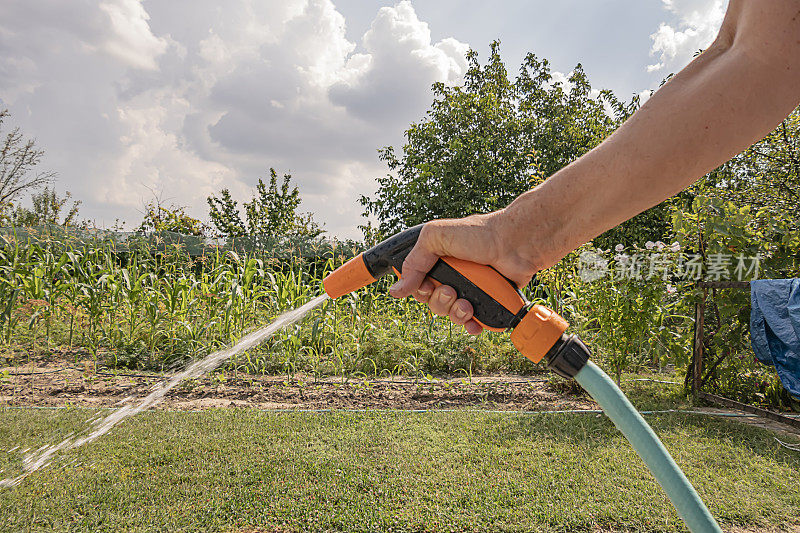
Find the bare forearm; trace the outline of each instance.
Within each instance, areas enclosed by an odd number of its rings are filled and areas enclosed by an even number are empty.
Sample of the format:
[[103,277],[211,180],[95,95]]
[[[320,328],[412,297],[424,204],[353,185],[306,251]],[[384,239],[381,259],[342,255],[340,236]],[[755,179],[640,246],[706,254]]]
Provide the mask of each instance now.
[[511,204],[499,218],[510,244],[525,247],[523,252],[538,269],[549,266],[579,245],[678,192],[768,133],[798,104],[800,97],[796,84],[797,75],[792,62],[784,63],[752,53],[748,46],[729,43],[719,41],[663,87],[622,126],[602,144]]
[[500,211],[459,219],[432,221],[425,225],[415,246],[402,265],[402,279],[391,288],[395,297],[412,295],[421,302],[427,302],[434,313],[446,316],[475,335],[483,329],[472,317],[472,304],[457,297],[454,288],[443,285],[436,286],[425,276],[441,256],[450,256],[490,265],[520,286],[526,284],[534,273],[553,264],[577,246],[671,196],[768,133],[800,102],[800,0],[730,0],[723,26],[715,43],[655,94],[646,104],[606,141]]

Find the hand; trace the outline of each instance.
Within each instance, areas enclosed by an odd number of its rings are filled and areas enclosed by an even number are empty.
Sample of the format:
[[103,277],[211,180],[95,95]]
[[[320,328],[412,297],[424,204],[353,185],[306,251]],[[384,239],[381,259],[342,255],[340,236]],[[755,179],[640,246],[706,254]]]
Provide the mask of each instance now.
[[473,307],[467,300],[457,299],[455,289],[446,285],[435,286],[426,275],[440,257],[449,256],[492,266],[520,287],[528,283],[537,270],[532,261],[525,259],[518,251],[522,247],[515,246],[509,232],[504,231],[502,223],[502,210],[488,215],[476,215],[460,219],[451,219],[432,221],[425,224],[414,247],[402,264],[402,278],[390,288],[390,295],[399,298],[411,295],[419,302],[428,304],[433,313],[440,316],[447,316],[456,324],[463,325],[468,333],[478,335],[483,329],[473,318]]

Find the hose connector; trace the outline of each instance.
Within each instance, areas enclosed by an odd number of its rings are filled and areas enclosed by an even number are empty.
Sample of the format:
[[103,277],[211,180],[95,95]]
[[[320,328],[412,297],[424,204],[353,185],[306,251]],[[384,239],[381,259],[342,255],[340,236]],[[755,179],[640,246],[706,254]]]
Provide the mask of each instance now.
[[541,305],[533,305],[515,327],[510,336],[514,345],[520,352],[534,363],[538,363],[559,340],[569,325],[562,317],[550,309]]
[[561,338],[555,343],[545,356],[548,368],[560,376],[567,378],[574,378],[577,373],[585,366],[591,355],[588,347],[575,335],[570,335],[562,334]]

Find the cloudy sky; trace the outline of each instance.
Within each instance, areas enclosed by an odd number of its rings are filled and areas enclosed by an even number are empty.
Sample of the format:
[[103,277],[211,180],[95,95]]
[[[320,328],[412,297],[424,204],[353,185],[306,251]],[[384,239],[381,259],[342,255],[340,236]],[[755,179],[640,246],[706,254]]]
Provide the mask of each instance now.
[[661,78],[685,65],[697,49],[708,45],[720,27],[726,0],[504,0],[500,2],[469,0],[47,0],[1,0],[0,5],[0,106],[13,114],[9,125],[19,126],[47,152],[42,168],[58,172],[57,188],[83,200],[82,215],[108,227],[118,218],[135,227],[141,219],[142,206],[156,194],[206,220],[205,197],[227,186],[238,200],[248,199],[257,180],[270,167],[292,174],[303,196],[302,210],[311,211],[333,236],[357,237],[361,210],[356,199],[375,190],[375,177],[386,172],[375,151],[383,145],[401,146],[405,127],[423,117],[431,101],[430,85],[436,81],[458,83],[465,70],[464,52],[474,47],[484,59],[491,41],[499,38],[508,70],[514,73],[528,50],[550,60],[554,69],[566,74],[581,61],[594,87],[608,88],[625,98],[658,86]]

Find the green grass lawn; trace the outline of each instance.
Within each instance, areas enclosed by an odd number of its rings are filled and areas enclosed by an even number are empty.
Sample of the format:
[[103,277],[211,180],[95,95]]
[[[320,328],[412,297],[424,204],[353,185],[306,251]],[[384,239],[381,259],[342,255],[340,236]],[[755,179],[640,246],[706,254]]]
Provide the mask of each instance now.
[[[606,418],[594,415],[519,415],[462,411],[443,413],[273,413],[245,410],[214,410],[202,412],[147,412],[129,421],[97,441],[73,453],[77,464],[45,469],[30,476],[17,488],[0,491],[0,530],[205,531],[211,530],[322,531],[589,531],[599,528],[639,531],[679,531],[684,529],[664,494],[633,451]],[[800,512],[800,455],[780,447],[769,433],[730,421],[694,415],[670,414],[647,417],[714,514],[727,527],[735,525],[786,528],[797,523]],[[37,411],[1,409],[0,414],[0,468],[19,466],[19,456],[5,451],[17,445],[36,447],[62,439],[92,415],[88,410]]]

